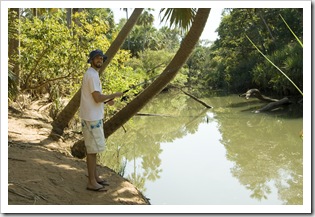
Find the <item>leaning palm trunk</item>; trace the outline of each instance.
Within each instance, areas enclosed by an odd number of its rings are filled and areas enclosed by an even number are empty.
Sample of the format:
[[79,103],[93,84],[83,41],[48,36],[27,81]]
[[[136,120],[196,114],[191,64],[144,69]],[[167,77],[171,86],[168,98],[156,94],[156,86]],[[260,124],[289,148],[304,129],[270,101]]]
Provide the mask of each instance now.
[[[59,114],[56,119],[52,122],[53,129],[50,135],[54,138],[56,135],[61,136],[70,121],[74,116],[78,109],[80,105],[81,87],[72,98],[66,106]],[[113,58],[125,40],[140,16],[143,10],[143,8],[136,8],[129,19],[128,20],[121,30],[118,35],[105,54],[108,58],[107,59],[102,66],[99,72],[100,76]]]
[[176,54],[172,60],[159,77],[140,94],[126,106],[105,123],[104,126],[105,137],[109,136],[125,123],[139,111],[155,96],[162,91],[167,84],[173,80],[177,73],[184,64],[189,57],[198,41],[202,33],[210,12],[210,9],[199,9],[197,13],[193,23],[187,35],[184,39],[179,49]]
[[[179,70],[184,64],[189,57],[198,41],[203,31],[205,25],[207,21],[211,9],[199,9],[194,20],[192,25],[188,33],[184,39],[179,49],[176,54],[172,60],[159,77],[140,94],[133,100],[121,110],[118,112],[104,124],[104,129],[105,137],[107,138],[131,118],[139,111],[153,98],[162,91],[165,86],[174,78]],[[76,157],[80,156],[80,158],[84,157],[84,142],[85,141],[81,140],[76,142],[71,149],[72,155]]]

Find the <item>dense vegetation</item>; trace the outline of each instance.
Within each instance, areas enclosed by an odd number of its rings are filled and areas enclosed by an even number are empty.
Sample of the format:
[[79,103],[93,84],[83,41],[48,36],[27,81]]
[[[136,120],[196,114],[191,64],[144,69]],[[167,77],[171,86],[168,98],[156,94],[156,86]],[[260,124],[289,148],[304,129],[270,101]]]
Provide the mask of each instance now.
[[226,91],[237,93],[245,91],[251,88],[256,88],[277,95],[299,95],[299,93],[292,84],[267,61],[263,58],[246,37],[246,34],[266,56],[292,79],[299,88],[303,90],[303,49],[282,20],[280,14],[285,20],[301,41],[303,37],[303,24],[302,9],[225,9],[220,25],[217,30],[219,37],[211,47],[198,47],[189,62],[189,72],[195,83],[209,89],[216,90],[220,89]]
[[[199,93],[207,94],[217,90],[233,93],[239,93],[251,88],[256,88],[278,95],[298,95],[299,93],[290,82],[259,54],[246,37],[246,35],[255,43],[257,47],[292,79],[300,89],[303,89],[303,49],[299,44],[280,17],[280,13],[295,34],[302,40],[303,34],[303,25],[302,9],[282,9],[224,9],[221,23],[217,30],[219,37],[214,43],[201,43],[197,46],[187,62],[170,86],[195,88]],[[39,97],[43,94],[49,93],[49,99],[58,106],[60,98],[71,98],[80,86],[83,74],[88,66],[86,61],[89,52],[94,49],[99,48],[106,51],[120,30],[126,20],[122,19],[118,25],[114,23],[113,14],[110,9],[85,9],[77,13],[73,13],[70,23],[65,9],[37,9],[35,12],[29,9],[20,10],[20,16],[16,18],[13,10],[9,10],[9,39],[16,39],[20,40],[19,53],[9,48],[9,97],[14,100],[19,93],[28,93],[34,98]],[[133,85],[149,79],[160,74],[179,48],[182,37],[182,31],[165,27],[157,30],[153,25],[154,17],[150,13],[151,9],[146,9],[123,46],[112,61],[101,78],[104,83],[104,91],[123,91]],[[14,65],[19,65],[19,73],[13,73]],[[132,94],[139,92],[143,86],[139,86]]]

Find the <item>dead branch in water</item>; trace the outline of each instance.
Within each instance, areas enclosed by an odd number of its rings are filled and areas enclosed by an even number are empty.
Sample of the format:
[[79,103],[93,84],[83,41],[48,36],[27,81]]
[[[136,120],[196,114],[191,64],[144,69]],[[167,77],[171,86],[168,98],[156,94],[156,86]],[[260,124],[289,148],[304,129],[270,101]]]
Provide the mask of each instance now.
[[203,105],[207,108],[213,108],[213,107],[200,100],[194,96],[188,93],[181,89],[182,92],[186,95],[190,97],[196,101]]
[[174,117],[170,115],[160,114],[145,113],[139,113],[139,112],[135,114],[138,116],[150,116],[165,117]]

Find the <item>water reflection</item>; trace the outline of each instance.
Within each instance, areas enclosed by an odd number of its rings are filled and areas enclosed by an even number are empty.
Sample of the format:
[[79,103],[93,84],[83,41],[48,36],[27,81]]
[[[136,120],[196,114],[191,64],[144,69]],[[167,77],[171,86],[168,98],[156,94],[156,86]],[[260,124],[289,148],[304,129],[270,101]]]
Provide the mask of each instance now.
[[[245,101],[237,96],[213,97],[207,99],[207,103],[215,107],[209,111],[185,95],[169,93],[160,95],[145,107],[141,112],[147,114],[158,114],[158,116],[136,116],[124,126],[127,132],[121,129],[115,133],[108,139],[106,152],[101,155],[100,162],[118,172],[129,180],[146,195],[146,191],[152,192],[151,188],[146,190],[146,183],[156,183],[161,177],[164,171],[161,157],[163,152],[167,152],[174,142],[182,138],[187,138],[191,135],[196,134],[202,124],[215,122],[215,126],[221,135],[219,142],[225,149],[225,156],[217,160],[217,167],[227,161],[232,163],[229,170],[222,169],[225,177],[228,175],[238,180],[238,184],[233,184],[232,188],[239,189],[244,188],[250,192],[249,198],[259,204],[260,201],[268,201],[272,197],[276,197],[284,204],[303,204],[303,142],[299,137],[299,133],[302,129],[303,121],[299,115],[290,118],[290,113],[297,114],[289,109],[271,114],[255,114],[251,112],[263,104],[258,101]],[[203,149],[199,147],[194,149],[194,154],[189,161],[200,176],[195,179],[207,179],[208,163],[194,165],[193,156],[200,156],[215,151],[211,145],[211,132],[209,132],[209,146]],[[197,187],[196,191],[205,192],[209,201],[204,201],[205,205],[213,203],[206,189],[201,189]],[[236,195],[226,195],[224,201],[228,204],[234,201],[227,201]],[[182,182],[188,177],[178,177],[178,183]],[[194,201],[186,201],[185,204],[194,204]],[[159,186],[158,192],[166,186]],[[229,194],[224,191],[225,187],[222,187],[223,194]],[[177,149],[186,149],[183,145]],[[217,196],[213,195],[213,200],[217,200]],[[127,167],[132,169],[126,173]],[[161,149],[161,144],[166,144]],[[171,156],[175,158],[181,156]]]
[[[107,151],[101,155],[100,161],[117,172],[124,176],[126,162],[134,162],[134,172],[126,177],[142,191],[145,191],[144,185],[146,180],[154,181],[159,178],[162,170],[160,167],[161,163],[159,156],[162,151],[160,147],[160,143],[165,142],[171,142],[175,139],[184,137],[188,133],[195,133],[200,123],[206,121],[205,116],[206,110],[197,105],[187,105],[187,96],[181,95],[176,95],[176,97],[160,97],[154,100],[141,111],[142,114],[149,114],[149,116],[136,116],[124,127],[127,132],[126,134],[122,128],[108,139],[107,146]],[[141,170],[144,172],[137,171],[136,159],[141,158]]]
[[[217,100],[224,104],[228,105],[224,111],[219,111],[216,116],[221,125],[219,129],[222,135],[222,143],[225,147],[227,151],[227,159],[235,163],[231,171],[232,175],[238,179],[240,183],[252,192],[251,197],[260,200],[267,199],[272,190],[270,186],[273,182],[278,190],[278,197],[285,204],[303,204],[303,154],[302,150],[303,142],[299,137],[299,133],[302,129],[302,119],[283,119],[283,115],[288,118],[292,108],[287,108],[287,110],[281,113],[257,114],[252,114],[249,112],[255,110],[252,103],[261,103],[257,101],[249,101],[247,105],[236,107],[231,105],[237,104],[235,97],[224,97]],[[300,112],[295,112],[295,114],[300,114]]]

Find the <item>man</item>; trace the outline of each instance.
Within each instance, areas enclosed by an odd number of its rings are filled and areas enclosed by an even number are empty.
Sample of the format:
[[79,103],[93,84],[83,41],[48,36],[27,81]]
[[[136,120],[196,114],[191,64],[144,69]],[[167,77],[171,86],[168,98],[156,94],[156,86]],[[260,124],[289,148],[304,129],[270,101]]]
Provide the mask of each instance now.
[[82,123],[82,128],[83,134],[87,155],[87,161],[88,179],[87,190],[98,191],[106,191],[103,185],[106,185],[106,182],[100,178],[96,170],[96,154],[105,151],[105,138],[103,130],[104,106],[104,102],[110,100],[112,101],[107,102],[110,106],[114,103],[112,99],[123,96],[121,92],[117,92],[113,94],[107,95],[102,94],[102,87],[99,76],[99,70],[104,62],[107,58],[102,51],[97,49],[90,53],[88,61],[91,65],[88,69],[84,75],[83,80],[81,91],[80,112],[80,116]]

